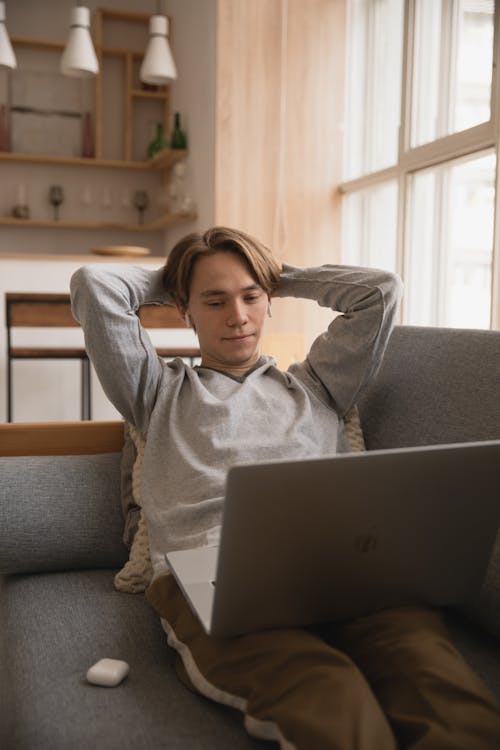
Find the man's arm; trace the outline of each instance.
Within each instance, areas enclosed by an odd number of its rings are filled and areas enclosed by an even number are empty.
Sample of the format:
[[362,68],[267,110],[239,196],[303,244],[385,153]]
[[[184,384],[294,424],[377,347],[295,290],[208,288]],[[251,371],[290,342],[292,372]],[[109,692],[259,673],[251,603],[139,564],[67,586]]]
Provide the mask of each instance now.
[[71,278],[71,294],[73,314],[84,330],[86,348],[106,395],[126,420],[132,422],[142,432],[146,432],[163,368],[147,332],[141,325],[136,313],[141,304],[169,302],[162,283],[162,270],[152,270],[126,265],[107,265],[96,264],[83,266]]
[[291,367],[290,371],[310,384],[321,397],[329,399],[339,416],[343,417],[357,400],[362,389],[374,376],[379,367],[393,326],[398,303],[402,293],[402,284],[398,276],[386,271],[343,266],[327,265],[316,268],[302,269],[284,265],[277,296],[285,297],[289,296],[316,300],[318,304],[342,313],[335,318],[326,331],[314,341],[305,362]]

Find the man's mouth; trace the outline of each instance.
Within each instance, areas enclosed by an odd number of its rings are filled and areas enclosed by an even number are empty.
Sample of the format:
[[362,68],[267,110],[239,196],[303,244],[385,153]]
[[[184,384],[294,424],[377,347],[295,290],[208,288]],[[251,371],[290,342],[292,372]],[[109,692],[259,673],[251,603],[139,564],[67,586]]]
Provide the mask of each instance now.
[[223,340],[226,341],[236,343],[244,341],[253,337],[254,334],[240,334],[242,335],[238,335],[229,337],[224,337]]

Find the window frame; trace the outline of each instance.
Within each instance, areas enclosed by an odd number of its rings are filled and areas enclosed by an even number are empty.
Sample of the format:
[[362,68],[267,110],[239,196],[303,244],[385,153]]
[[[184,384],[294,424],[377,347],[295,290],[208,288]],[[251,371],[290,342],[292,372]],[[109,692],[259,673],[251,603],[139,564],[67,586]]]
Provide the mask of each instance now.
[[[372,187],[393,179],[398,181],[398,196],[396,246],[396,270],[404,280],[406,264],[405,252],[409,221],[407,205],[410,176],[414,173],[430,167],[435,167],[462,157],[469,156],[494,149],[497,157],[495,180],[494,224],[492,254],[490,328],[500,329],[500,88],[500,5],[494,2],[494,22],[490,119],[476,126],[438,138],[434,141],[411,147],[412,115],[412,91],[416,6],[417,0],[404,0],[401,109],[397,164],[340,183],[337,190],[342,196]],[[451,2],[443,13],[443,21],[456,15],[456,4]],[[451,71],[443,71],[441,77],[450,81]],[[449,102],[446,96],[446,115],[449,116]],[[440,80],[440,89],[444,83]]]

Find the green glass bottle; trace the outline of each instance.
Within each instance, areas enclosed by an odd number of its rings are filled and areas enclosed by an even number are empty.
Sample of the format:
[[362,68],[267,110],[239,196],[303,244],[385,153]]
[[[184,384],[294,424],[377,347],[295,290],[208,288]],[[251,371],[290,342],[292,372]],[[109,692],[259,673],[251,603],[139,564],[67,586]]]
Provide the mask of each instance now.
[[171,149],[185,149],[187,146],[187,139],[185,134],[181,128],[180,119],[180,113],[176,112],[174,118],[174,128],[172,132],[171,139]]
[[162,149],[167,147],[166,140],[164,134],[164,128],[162,123],[157,123],[156,129],[156,133],[155,138],[151,142],[148,148],[148,157],[151,158]]

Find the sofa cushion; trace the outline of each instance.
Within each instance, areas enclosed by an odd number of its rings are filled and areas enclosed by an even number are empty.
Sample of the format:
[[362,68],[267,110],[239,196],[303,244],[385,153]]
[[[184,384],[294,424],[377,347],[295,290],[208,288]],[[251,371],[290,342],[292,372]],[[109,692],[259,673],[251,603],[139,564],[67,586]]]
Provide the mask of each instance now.
[[[172,665],[172,656],[158,618],[143,596],[131,597],[113,590],[113,570],[74,572],[0,577],[0,645],[5,644],[0,685],[0,747],[18,750],[136,750],[142,748],[177,750],[246,750],[269,749],[275,745],[252,739],[245,734],[240,715],[191,693],[178,681]],[[500,656],[498,641],[481,633],[478,629],[451,616],[448,623],[454,641],[471,664],[500,699]],[[122,658],[130,664],[130,674],[122,684],[112,689],[86,684],[86,670],[102,657]]]
[[465,616],[492,634],[500,638],[500,531],[498,531],[482,587],[468,602],[458,608]]
[[500,645],[497,638],[489,634],[469,621],[457,615],[455,611],[451,609],[445,612],[445,621],[453,642],[474,670],[481,678],[500,703]]
[[[361,399],[360,410],[364,434],[368,449],[397,448],[406,446],[500,439],[500,402],[498,384],[500,369],[500,331],[462,330],[401,326],[395,328],[391,336],[379,375]],[[474,621],[494,634],[500,636],[500,534],[493,550],[483,586],[461,611]]]
[[126,558],[126,548],[121,539],[123,522],[120,511],[120,454],[98,454],[90,455],[0,457],[0,572],[32,572],[101,567],[118,567]]
[[[131,750],[167,748],[171,750],[245,750],[270,749],[270,744],[250,739],[244,731],[240,715],[193,694],[180,683],[173,668],[172,656],[158,617],[142,595],[133,597],[114,591],[112,570],[101,570],[5,577],[0,593],[2,625],[0,635],[6,642],[11,661],[3,664],[0,685],[0,748],[22,750]],[[108,688],[87,684],[85,677],[88,668],[102,657],[123,659],[130,664],[130,674],[118,687]]]
[[360,412],[367,449],[397,448],[406,446],[500,439],[500,401],[498,389],[498,374],[500,370],[500,331],[460,330],[401,326],[395,328],[391,336],[380,371],[360,401]]

